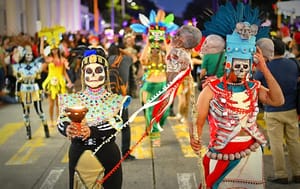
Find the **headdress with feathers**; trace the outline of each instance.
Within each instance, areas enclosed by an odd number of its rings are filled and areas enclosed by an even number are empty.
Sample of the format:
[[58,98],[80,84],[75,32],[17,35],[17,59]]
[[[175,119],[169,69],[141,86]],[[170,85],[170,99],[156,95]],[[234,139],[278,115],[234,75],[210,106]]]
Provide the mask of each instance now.
[[[252,9],[250,5],[239,2],[235,8],[230,1],[225,4],[221,6],[217,12],[211,18],[211,20],[204,23],[204,28],[203,35],[207,36],[211,34],[219,35],[226,39],[226,61],[225,70],[228,75],[230,71],[232,66],[232,58],[250,59],[250,67],[252,67],[253,55],[256,50],[255,43],[257,39],[269,37],[269,27],[261,26],[262,22],[263,22],[260,18],[260,11],[256,8]],[[248,34],[247,38],[243,35],[246,30],[247,30]]]
[[[219,35],[225,38],[227,34],[232,34],[234,31],[237,23],[242,22],[247,22],[251,25],[256,24],[254,25],[260,26],[263,22],[260,17],[260,13],[258,8],[256,8],[252,9],[250,5],[239,2],[235,7],[229,2],[228,2],[224,5],[220,6],[219,10],[215,13],[217,14],[212,15],[211,20],[204,23],[204,29],[202,32],[204,36],[209,36],[207,35],[214,34]],[[256,35],[256,40],[261,39],[259,38],[269,37],[269,27],[263,26],[265,27],[259,27],[258,31]]]
[[149,36],[149,40],[152,44],[156,44],[153,42],[163,41],[167,36],[171,32],[177,30],[179,26],[174,23],[174,14],[171,13],[166,16],[164,11],[160,9],[157,13],[153,10],[150,11],[149,19],[144,15],[140,13],[139,15],[139,19],[141,23],[135,23],[130,25],[130,27],[134,32],[146,34]]
[[158,27],[162,29],[167,33],[169,33],[178,29],[178,24],[177,26],[174,22],[173,24],[174,18],[174,14],[171,13],[166,16],[165,17],[165,12],[162,10],[158,10],[157,15],[156,12],[153,10],[151,10],[149,17],[148,19],[144,14],[139,13],[139,19],[141,23],[142,24],[137,23],[131,24],[130,27],[132,30],[138,33],[141,33],[148,34],[148,31],[150,27]]

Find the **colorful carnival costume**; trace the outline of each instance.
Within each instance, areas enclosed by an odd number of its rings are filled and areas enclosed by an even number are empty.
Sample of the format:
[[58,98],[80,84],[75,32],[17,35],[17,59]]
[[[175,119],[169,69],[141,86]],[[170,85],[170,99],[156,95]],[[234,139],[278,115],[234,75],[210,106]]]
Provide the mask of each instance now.
[[[45,65],[47,66],[48,72],[47,78],[45,80],[42,85],[44,91],[49,94],[49,114],[50,124],[53,128],[59,113],[58,100],[58,95],[66,93],[66,81],[69,88],[73,86],[68,74],[67,75],[67,70],[69,67],[67,59],[61,55],[59,47],[62,33],[66,31],[64,27],[59,26],[51,28],[45,28],[41,30],[38,34],[41,39],[40,47],[41,51],[41,54],[45,60]],[[49,46],[44,49],[44,40],[46,40]],[[54,108],[55,110],[56,115],[54,115]]]
[[[164,59],[164,52],[158,46],[156,50],[150,46],[150,49],[144,49],[151,52],[148,52],[148,61],[142,65],[146,67],[146,71],[144,75],[144,81],[140,91],[142,102],[143,104],[150,100],[164,88],[165,88],[167,84],[166,79],[166,65]],[[154,123],[150,134],[150,138],[152,142],[153,146],[160,146],[160,132],[163,131],[162,127],[164,126],[166,121],[169,114],[169,108],[164,113],[159,121]],[[145,110],[145,114],[146,124],[148,128],[153,117],[153,107],[150,107]],[[156,53],[154,54],[151,53]]]
[[[163,127],[167,119],[169,112],[169,110],[166,110],[159,121],[154,123],[150,134],[150,138],[153,143],[153,146],[160,146],[160,132],[163,131],[162,127]],[[166,81],[164,82],[146,82],[148,81],[144,82],[140,92],[142,93],[145,92],[147,93],[146,99],[148,100],[152,98],[158,93],[165,87],[166,87]],[[153,117],[153,107],[150,107],[145,110],[145,114],[146,124],[148,128],[150,125],[150,123]]]
[[[235,9],[231,3],[227,3],[226,6],[221,6],[218,13],[213,17],[211,22],[206,23],[206,30],[202,32],[207,35],[213,34],[224,35],[226,42],[225,57],[226,55],[225,73],[223,77],[219,79],[211,79],[201,92],[198,98],[196,128],[191,128],[191,147],[199,154],[202,144],[201,140],[202,130],[207,119],[208,121],[210,136],[208,150],[200,155],[201,160],[200,164],[203,169],[203,176],[200,188],[214,189],[225,188],[265,188],[265,183],[263,173],[263,169],[262,148],[266,142],[265,138],[258,128],[256,121],[259,110],[258,105],[258,99],[263,103],[279,106],[284,102],[283,94],[278,84],[267,67],[262,54],[260,50],[256,50],[255,44],[257,37],[264,37],[265,28],[257,28],[260,22],[257,9],[252,10],[249,6],[239,3]],[[263,72],[268,79],[269,90],[262,86],[259,81],[251,80],[251,76],[254,65]],[[225,24],[223,20],[228,20],[230,24]],[[233,14],[228,16],[229,12]]]
[[36,112],[39,116],[41,120],[44,127],[45,136],[48,138],[50,136],[49,131],[44,112],[43,113],[42,106],[41,91],[37,81],[40,77],[42,63],[37,60],[37,58],[34,62],[31,47],[26,46],[25,50],[25,54],[23,59],[21,63],[13,65],[13,75],[17,78],[16,85],[17,90],[16,95],[21,103],[23,108],[23,116],[27,134],[28,139],[31,139],[30,112],[30,106],[33,104]]
[[[256,81],[250,81],[246,83],[242,83],[238,85],[229,83],[226,85],[218,79],[213,82],[210,82],[208,85],[214,93],[214,97],[210,102],[210,108],[208,116],[208,120],[210,128],[210,142],[208,147],[209,149],[203,159],[203,163],[205,168],[206,185],[215,189],[222,181],[222,187],[228,188],[234,186],[244,187],[247,188],[253,185],[257,187],[264,187],[262,153],[261,145],[265,145],[266,141],[263,135],[258,129],[256,122],[256,118],[259,110],[257,101],[258,97],[258,90],[260,86],[260,83]],[[245,132],[250,136],[237,136],[241,131]],[[236,178],[237,170],[240,170],[238,178]],[[244,171],[239,169],[240,167],[244,167]],[[218,164],[215,166],[211,166],[214,164]],[[238,184],[234,185],[236,181]]]
[[59,94],[63,94],[66,93],[66,82],[64,76],[64,71],[65,67],[64,62],[60,61],[56,62],[50,62],[48,65],[48,75],[42,85],[43,89],[49,93],[50,94],[50,98],[55,99]]
[[[167,83],[165,57],[165,52],[162,50],[161,43],[165,43],[166,35],[175,30],[179,27],[173,23],[174,15],[170,14],[165,17],[165,12],[162,10],[158,10],[157,15],[153,9],[150,13],[149,19],[145,16],[140,13],[139,17],[142,24],[132,24],[130,27],[136,32],[141,32],[148,35],[148,39],[147,44],[143,50],[141,58],[141,62],[146,69],[144,76],[144,81],[140,91],[140,93],[142,104],[144,104],[151,99],[157,94],[164,88],[166,87]],[[169,109],[167,109],[162,115],[160,119],[153,123],[151,127],[150,137],[153,146],[160,146],[160,133],[165,123],[169,113]],[[151,124],[150,123],[153,118],[153,107],[150,107],[145,110],[146,127],[149,128]]]
[[[103,50],[100,49],[96,50],[86,50],[82,64],[82,73],[83,91],[72,94],[63,94],[59,96],[60,118],[59,117],[58,129],[62,134],[71,138],[71,145],[69,151],[69,169],[70,189],[77,188],[101,188],[102,186],[106,189],[121,189],[122,185],[122,167],[115,168],[121,158],[120,150],[115,142],[115,137],[112,137],[116,131],[121,129],[123,122],[121,116],[123,108],[127,107],[130,102],[130,97],[112,93],[109,86],[108,71],[108,63]],[[66,111],[67,107],[84,107],[88,109],[83,122],[79,123],[81,130],[76,129],[77,125],[71,122]]]

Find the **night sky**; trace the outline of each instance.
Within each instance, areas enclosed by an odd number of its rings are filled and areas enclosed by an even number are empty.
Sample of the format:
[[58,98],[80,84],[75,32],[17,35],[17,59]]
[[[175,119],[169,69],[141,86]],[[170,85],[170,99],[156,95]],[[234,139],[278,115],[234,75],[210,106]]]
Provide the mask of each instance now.
[[156,5],[164,10],[169,12],[173,12],[176,16],[182,16],[183,11],[184,11],[187,4],[193,0],[154,0],[152,1],[156,3]]

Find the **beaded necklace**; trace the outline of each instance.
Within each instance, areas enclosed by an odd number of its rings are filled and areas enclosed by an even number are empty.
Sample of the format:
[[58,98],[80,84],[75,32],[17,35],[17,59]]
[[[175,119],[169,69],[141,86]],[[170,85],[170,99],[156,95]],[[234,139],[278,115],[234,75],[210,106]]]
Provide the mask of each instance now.
[[[249,87],[247,82],[240,83],[242,84],[240,85],[228,85],[232,88],[230,92],[230,96],[228,95],[225,96],[226,99],[228,103],[225,104],[225,107],[229,109],[234,112],[241,114],[248,114],[254,112],[255,106],[255,99],[253,99],[253,95]],[[244,86],[246,88],[245,92],[247,95],[249,97],[242,102],[247,103],[245,102],[250,101],[249,108],[247,109],[240,108],[232,106],[234,105],[233,104],[230,99],[232,95],[233,91],[233,89],[240,86]],[[228,86],[226,82],[224,82],[224,90],[228,91]],[[243,84],[245,85],[242,85]]]
[[[215,93],[215,95],[220,96],[225,99],[223,101],[225,107],[232,111],[236,113],[243,114],[248,114],[254,112],[255,107],[257,103],[256,104],[257,99],[253,95],[255,91],[253,93],[249,87],[248,82],[237,83],[231,84],[233,83],[228,83],[224,78],[222,84],[220,80],[216,80],[211,83],[210,84],[212,89]],[[248,103],[246,102],[250,101],[249,106],[250,107],[246,109],[244,108],[240,108],[233,106],[238,102],[231,100],[232,94],[236,92],[242,92],[244,91],[248,97],[247,99],[243,100],[243,103]],[[255,82],[251,88],[255,88],[256,84]]]
[[89,125],[89,126],[93,126],[97,125],[101,122],[104,122],[118,114],[118,113],[122,107],[122,104],[125,98],[121,95],[114,94],[109,92],[104,88],[106,87],[101,87],[97,89],[93,89],[87,88],[81,92],[69,95],[64,95],[63,101],[64,102],[60,104],[66,107],[71,106],[77,105],[75,106],[83,106],[87,107],[89,111],[88,111],[86,115],[86,119]]

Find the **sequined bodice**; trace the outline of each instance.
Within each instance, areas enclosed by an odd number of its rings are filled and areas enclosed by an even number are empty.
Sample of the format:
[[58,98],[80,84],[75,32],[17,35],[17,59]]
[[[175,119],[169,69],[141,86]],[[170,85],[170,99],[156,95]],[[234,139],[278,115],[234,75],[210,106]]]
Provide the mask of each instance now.
[[166,66],[165,64],[161,63],[150,63],[147,67],[147,68],[150,73],[154,73],[165,72]]

